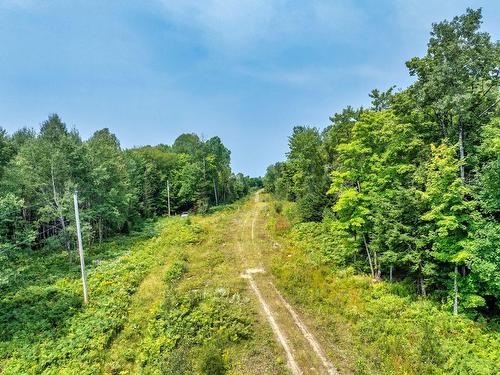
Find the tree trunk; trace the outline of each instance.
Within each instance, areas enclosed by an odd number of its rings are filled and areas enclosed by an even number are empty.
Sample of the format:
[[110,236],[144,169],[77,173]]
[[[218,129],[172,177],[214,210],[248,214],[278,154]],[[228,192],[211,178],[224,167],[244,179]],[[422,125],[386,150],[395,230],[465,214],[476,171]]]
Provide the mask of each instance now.
[[103,235],[103,229],[102,218],[99,218],[98,225],[99,242],[100,245],[102,243]]
[[217,193],[216,184],[215,177],[213,180],[214,198],[215,196],[215,204],[218,205],[218,197]]
[[426,292],[425,281],[423,276],[421,273],[420,278],[421,295],[424,297],[426,297]]
[[437,117],[441,126],[441,130],[443,139],[446,139],[447,137],[447,132],[445,120],[443,115],[439,115],[436,113],[435,112],[436,119]]
[[393,280],[393,265],[390,265],[389,272],[389,281],[392,282]]
[[71,245],[68,237],[67,236],[65,223],[60,204],[57,194],[55,184],[54,170],[53,163],[51,163],[51,178],[53,194],[53,199],[59,216],[59,220],[61,224],[61,226],[65,239],[66,248],[68,252],[69,260],[71,263],[71,256],[70,247]]
[[421,294],[423,297],[426,297],[426,292],[425,281],[422,269],[422,264],[420,260],[419,265],[419,282],[420,286]]
[[375,250],[373,253],[374,268],[375,274],[375,279],[380,280],[381,273],[380,266],[379,262],[378,261],[377,253]]
[[363,239],[365,247],[367,254],[368,259],[372,278],[375,278],[375,274],[373,265],[371,255],[366,238],[365,234],[363,234]]
[[446,128],[444,122],[445,121],[441,121],[441,132],[442,130],[443,139],[447,137],[447,133]]
[[458,286],[457,281],[459,273],[458,272],[458,266],[455,266],[454,288],[454,292],[453,309],[453,314],[456,315],[458,314]]
[[462,121],[460,118],[458,122],[459,130],[459,152],[461,164],[460,167],[460,175],[463,181],[465,181],[465,160],[464,139],[464,131]]

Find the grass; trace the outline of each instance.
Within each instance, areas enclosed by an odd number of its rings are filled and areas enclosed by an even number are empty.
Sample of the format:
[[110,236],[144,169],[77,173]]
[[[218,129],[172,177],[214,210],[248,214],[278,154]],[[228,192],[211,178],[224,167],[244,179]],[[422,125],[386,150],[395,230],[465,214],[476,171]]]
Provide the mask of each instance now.
[[5,269],[18,272],[17,278],[6,272],[11,282],[5,282],[0,311],[2,333],[0,345],[0,372],[7,374],[121,374],[132,373],[155,374],[274,374],[287,372],[282,355],[274,340],[272,332],[260,314],[259,307],[240,274],[245,266],[241,252],[235,251],[241,245],[243,222],[249,223],[249,203],[240,203],[219,209],[215,214],[198,217],[162,219],[141,233],[120,237],[87,251],[90,304],[83,307],[81,300],[81,284],[78,266],[68,262],[65,252],[44,252],[20,254]]
[[130,305],[128,309],[128,316],[123,328],[114,340],[111,346],[107,351],[102,370],[105,373],[117,373],[121,372],[132,373],[138,373],[138,368],[135,354],[141,351],[140,345],[144,331],[148,329],[148,321],[153,314],[157,311],[163,296],[161,292],[164,287],[165,277],[172,273],[179,274],[175,265],[182,264],[176,259],[180,250],[176,249],[163,258],[162,263],[156,267],[145,277],[132,297]]
[[283,359],[273,339],[272,332],[259,315],[258,306],[252,300],[244,280],[240,278],[239,260],[235,251],[240,234],[240,224],[245,213],[236,205],[210,216],[192,218],[193,225],[200,225],[207,235],[201,244],[189,247],[177,257],[165,271],[163,278],[162,297],[154,306],[140,342],[141,351],[132,359],[139,372],[147,374],[187,374],[196,373],[217,374],[221,373],[238,374],[267,374],[286,373]]

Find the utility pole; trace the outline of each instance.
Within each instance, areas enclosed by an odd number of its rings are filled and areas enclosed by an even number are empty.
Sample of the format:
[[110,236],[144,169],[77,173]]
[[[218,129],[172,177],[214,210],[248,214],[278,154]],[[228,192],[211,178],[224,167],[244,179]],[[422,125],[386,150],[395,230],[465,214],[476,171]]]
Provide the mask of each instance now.
[[171,212],[170,199],[170,193],[169,180],[167,180],[167,192],[168,208],[168,216],[171,216]]
[[86,276],[85,265],[81,232],[79,213],[77,192],[75,189],[74,196],[74,206],[76,226],[77,231],[78,245],[80,260],[82,279],[84,299],[84,303],[88,305],[88,296]]

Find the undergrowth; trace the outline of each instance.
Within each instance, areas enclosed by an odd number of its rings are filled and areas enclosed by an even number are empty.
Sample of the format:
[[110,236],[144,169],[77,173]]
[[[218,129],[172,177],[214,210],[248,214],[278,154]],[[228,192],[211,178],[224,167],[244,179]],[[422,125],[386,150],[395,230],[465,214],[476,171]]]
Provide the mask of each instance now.
[[273,265],[272,270],[279,286],[295,304],[301,307],[305,313],[320,322],[321,331],[332,343],[330,350],[340,370],[357,374],[500,374],[500,333],[485,323],[476,322],[464,316],[454,316],[439,304],[432,301],[416,297],[409,286],[404,283],[374,282],[367,276],[356,273],[354,267],[346,267],[341,260],[344,256],[343,238],[337,238],[324,223],[313,223],[293,225],[287,214],[287,208],[280,204],[278,209],[269,209],[268,227],[282,245],[274,249]]
[[[162,260],[163,255],[173,247],[200,241],[200,227],[187,224],[178,219],[163,219],[154,232],[146,231],[146,235],[120,237],[91,250],[87,258],[88,270],[89,306],[81,306],[81,285],[78,266],[64,262],[64,253],[38,253],[39,264],[30,256],[30,263],[20,255],[17,264],[26,264],[21,280],[11,286],[8,292],[2,296],[0,312],[1,338],[0,349],[1,371],[6,374],[29,374],[33,373],[58,374],[97,374],[105,351],[124,324],[131,297],[148,271]],[[159,232],[160,236],[146,239]]]
[[211,290],[205,288],[186,291],[177,290],[176,286],[186,271],[187,257],[180,254],[167,271],[164,278],[166,285],[164,298],[156,307],[151,319],[148,323],[147,332],[141,346],[141,351],[138,355],[142,372],[146,374],[192,374],[197,373],[214,375],[225,373],[230,364],[225,351],[226,347],[252,337],[252,328],[245,306],[239,294],[222,287]]

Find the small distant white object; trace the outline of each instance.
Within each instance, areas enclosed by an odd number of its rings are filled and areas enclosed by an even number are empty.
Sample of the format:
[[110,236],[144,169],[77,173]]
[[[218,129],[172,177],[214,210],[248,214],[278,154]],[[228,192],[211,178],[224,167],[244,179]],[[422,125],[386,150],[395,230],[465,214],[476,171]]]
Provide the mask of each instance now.
[[181,215],[181,217],[188,217],[189,216],[189,212],[182,212]]
[[253,277],[250,275],[254,274],[259,273],[265,273],[265,270],[262,268],[251,268],[249,269],[248,269],[240,275],[243,278],[247,279],[251,279]]

